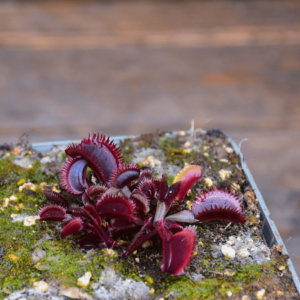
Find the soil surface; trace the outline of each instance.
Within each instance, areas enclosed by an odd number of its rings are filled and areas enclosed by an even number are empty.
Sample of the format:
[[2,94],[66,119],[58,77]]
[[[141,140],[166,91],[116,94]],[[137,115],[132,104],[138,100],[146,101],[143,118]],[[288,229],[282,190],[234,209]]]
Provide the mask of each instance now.
[[[55,148],[48,153],[43,154],[35,153],[25,136],[16,147],[3,146],[0,155],[0,179],[2,204],[0,208],[0,264],[2,272],[0,276],[1,298],[14,296],[16,291],[22,291],[20,295],[31,300],[37,297],[48,299],[53,295],[59,299],[65,299],[66,289],[78,287],[78,278],[90,271],[92,275],[90,283],[84,290],[76,290],[78,299],[89,299],[94,292],[100,293],[101,287],[112,293],[114,288],[103,282],[104,273],[111,269],[118,275],[118,284],[125,285],[127,277],[133,280],[130,284],[140,283],[145,292],[143,296],[153,299],[228,299],[260,299],[261,294],[266,299],[299,299],[286,263],[288,256],[282,255],[280,247],[268,248],[261,234],[261,217],[257,205],[257,200],[241,168],[240,157],[235,153],[223,133],[218,130],[196,130],[191,135],[181,131],[175,136],[160,132],[122,141],[120,147],[127,163],[134,162],[142,169],[151,169],[158,178],[165,171],[169,185],[173,180],[176,174],[187,165],[193,164],[202,166],[203,176],[192,188],[182,205],[182,209],[189,209],[196,196],[217,188],[227,188],[241,198],[246,223],[242,224],[223,221],[211,221],[197,225],[197,239],[192,259],[186,270],[185,275],[175,276],[161,271],[162,252],[160,240],[154,237],[148,247],[139,249],[126,257],[121,256],[125,245],[114,250],[101,247],[87,251],[79,248],[76,242],[77,238],[72,236],[61,239],[61,224],[32,221],[32,217],[38,215],[38,209],[47,203],[42,191],[46,187],[52,189],[71,199],[58,183],[61,165],[66,159],[62,148]],[[49,286],[47,293],[37,294],[36,282],[46,282]],[[224,245],[234,250],[236,256],[228,258],[223,249]],[[127,238],[121,235],[120,240]]]

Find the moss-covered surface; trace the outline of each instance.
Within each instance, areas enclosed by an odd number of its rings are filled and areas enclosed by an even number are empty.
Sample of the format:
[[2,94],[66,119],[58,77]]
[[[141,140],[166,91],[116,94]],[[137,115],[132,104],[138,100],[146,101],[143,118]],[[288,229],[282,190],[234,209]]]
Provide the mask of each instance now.
[[[162,259],[161,241],[156,237],[152,238],[153,246],[146,249],[141,248],[126,257],[121,256],[124,246],[112,253],[100,248],[89,251],[80,249],[77,244],[78,236],[61,239],[61,226],[55,222],[39,222],[31,226],[24,226],[23,220],[12,223],[12,216],[17,215],[37,216],[39,208],[47,203],[42,191],[45,185],[49,188],[59,189],[59,173],[53,170],[59,169],[61,161],[42,165],[38,156],[29,152],[28,156],[33,160],[32,168],[23,168],[12,163],[15,158],[11,151],[0,151],[0,299],[3,299],[13,291],[32,286],[33,282],[43,280],[47,282],[54,280],[61,286],[77,286],[77,279],[89,270],[92,274],[91,283],[99,280],[103,268],[108,264],[114,267],[119,275],[146,283],[151,289],[151,299],[228,299],[228,292],[232,293],[231,299],[240,299],[244,294],[256,300],[255,292],[261,289],[266,289],[267,296],[276,298],[278,291],[292,296],[296,299],[295,291],[289,271],[279,271],[278,266],[286,267],[286,258],[273,248],[271,260],[265,265],[251,264],[243,265],[220,257],[214,258],[211,251],[216,243],[226,243],[229,236],[235,235],[251,230],[253,240],[263,240],[259,230],[262,222],[255,216],[259,213],[255,201],[255,197],[239,165],[239,157],[234,153],[228,153],[224,150],[230,146],[225,137],[217,132],[209,134],[197,133],[201,138],[194,138],[186,135],[170,138],[163,133],[145,135],[135,139],[129,139],[120,144],[127,164],[131,162],[135,152],[142,148],[160,149],[164,156],[163,166],[170,164],[183,168],[187,164],[197,164],[203,168],[203,178],[193,187],[182,206],[185,210],[188,206],[186,201],[191,201],[201,191],[208,188],[204,178],[211,178],[214,187],[227,187],[235,190],[239,195],[246,195],[243,205],[247,223],[228,226],[227,222],[210,222],[198,225],[195,251],[192,259],[186,271],[186,275],[176,276],[161,272],[160,267]],[[33,261],[31,253],[40,249],[45,251],[45,255],[40,261]],[[224,180],[220,176],[219,170],[230,171],[230,176]],[[36,187],[20,189],[25,182],[31,182]],[[165,174],[170,185],[174,179],[174,174]],[[5,205],[5,199],[12,196],[16,198]],[[138,165],[143,169],[149,167],[142,162]],[[91,284],[86,288],[87,292],[92,294]],[[201,280],[193,275],[202,275]]]

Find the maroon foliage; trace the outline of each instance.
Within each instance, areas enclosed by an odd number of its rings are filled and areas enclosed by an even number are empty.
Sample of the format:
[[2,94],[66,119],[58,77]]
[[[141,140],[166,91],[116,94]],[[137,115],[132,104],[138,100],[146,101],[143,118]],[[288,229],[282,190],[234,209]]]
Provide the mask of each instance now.
[[[184,210],[178,211],[189,189],[201,178],[202,171],[200,166],[189,166],[183,169],[176,177],[172,185],[168,186],[164,173],[161,180],[155,179],[150,170],[141,171],[135,164],[125,165],[116,145],[103,135],[95,134],[77,144],[67,146],[66,153],[70,158],[63,166],[61,173],[62,186],[77,199],[72,204],[59,194],[49,190],[44,191],[45,196],[52,204],[45,207],[39,212],[41,221],[69,221],[62,230],[62,237],[81,234],[81,238],[78,242],[81,247],[88,249],[99,246],[112,247],[121,246],[117,240],[121,235],[122,241],[128,244],[122,255],[127,255],[142,245],[145,241],[158,237],[162,238],[163,250],[163,261],[162,270],[177,275],[182,274],[190,261],[193,252],[196,235],[194,226],[185,228],[185,223],[195,223],[217,219],[244,222],[240,200],[233,195],[222,191],[213,191],[198,197],[192,207],[192,211]],[[88,166],[97,178],[95,186],[87,178],[87,170]],[[130,240],[134,233],[134,237]]]
[[66,219],[66,209],[60,206],[56,205],[48,205],[39,211],[40,220],[45,221],[61,221],[65,219]]
[[82,220],[80,219],[75,219],[71,221],[64,227],[61,234],[63,238],[64,237],[65,237],[72,234],[78,234],[82,225]]
[[238,222],[244,223],[246,221],[243,215],[243,212],[241,204],[241,199],[232,194],[227,191],[216,189],[218,190],[213,189],[207,193],[203,193],[203,195],[199,195],[196,199],[192,206],[192,211],[195,216],[195,218],[202,222],[213,220],[224,220],[237,223]]

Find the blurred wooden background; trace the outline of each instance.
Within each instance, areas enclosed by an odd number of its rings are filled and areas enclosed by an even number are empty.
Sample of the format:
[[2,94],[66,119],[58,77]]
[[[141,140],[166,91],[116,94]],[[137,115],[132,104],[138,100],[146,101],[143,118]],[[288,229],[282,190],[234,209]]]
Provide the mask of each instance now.
[[245,138],[249,140],[241,146],[247,162],[281,233],[292,259],[299,274],[300,270],[300,46],[300,4],[299,0],[269,1],[107,1],[94,2],[86,1],[22,1],[1,1],[0,7],[0,143],[14,142],[25,132],[31,136],[33,142],[83,138],[90,132],[102,132],[109,135],[135,134],[161,130],[188,129],[192,118],[197,128],[220,128],[237,142]]

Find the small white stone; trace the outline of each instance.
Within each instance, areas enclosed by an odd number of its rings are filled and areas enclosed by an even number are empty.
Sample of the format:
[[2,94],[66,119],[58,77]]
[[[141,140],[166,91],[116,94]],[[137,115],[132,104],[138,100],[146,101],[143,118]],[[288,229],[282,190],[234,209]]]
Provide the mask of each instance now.
[[231,171],[226,170],[222,169],[218,172],[218,173],[220,177],[221,180],[224,181],[230,177],[231,175]]
[[44,164],[52,162],[54,160],[49,156],[45,156],[47,157],[43,157],[40,161],[43,165]]
[[232,292],[230,291],[227,292],[228,297],[231,297],[232,296]]
[[10,198],[10,201],[16,201],[18,199],[15,195],[11,195],[13,196],[10,196],[9,200]]
[[213,181],[211,180],[212,179],[208,177],[204,179],[204,182],[207,187],[211,187],[213,185]]
[[49,286],[49,284],[44,281],[37,281],[33,283],[33,289],[39,292],[43,292],[44,293],[48,290]]
[[7,207],[9,203],[10,199],[9,201],[9,198],[4,198],[3,201],[3,207]]
[[152,246],[153,244],[154,243],[150,240],[145,241],[142,245],[142,248],[147,248]]
[[221,158],[220,161],[220,162],[228,164],[226,163],[230,162],[226,159],[225,158]]
[[36,220],[40,219],[40,216],[29,216],[25,218],[23,222],[24,224],[24,226],[31,226],[36,224]]
[[178,136],[184,137],[186,135],[185,131],[182,131],[182,130],[178,132]]
[[249,251],[245,248],[243,248],[239,250],[237,254],[239,254],[237,255],[243,258],[247,258],[246,257],[250,256],[250,255]]
[[203,156],[208,157],[209,155],[209,153],[205,152],[204,151]]
[[286,267],[282,265],[277,268],[281,271],[285,270]]
[[227,245],[223,245],[221,249],[222,252],[225,257],[230,258],[231,258],[231,259],[235,257],[235,251],[231,246]]
[[240,190],[240,185],[234,182],[231,184],[232,189],[235,190]]
[[237,241],[241,241],[241,237],[237,237],[236,241],[237,239]]
[[185,148],[189,148],[191,145],[190,141],[186,141],[183,146]]
[[245,294],[242,298],[242,300],[248,300],[250,298],[246,295]]
[[91,272],[87,272],[84,274],[85,275],[77,279],[77,284],[78,286],[87,287],[89,284],[90,280],[92,276],[92,273]]
[[228,240],[226,243],[229,245],[231,245],[231,246],[235,244],[236,243],[232,240]]
[[232,148],[230,147],[226,147],[225,150],[228,154],[232,154],[234,152]]
[[135,258],[136,263],[139,263],[140,262],[139,258]]
[[265,291],[266,293],[265,289],[260,289],[262,290],[257,291],[255,294],[258,300],[259,298],[259,300],[263,299],[264,295],[265,297]]

